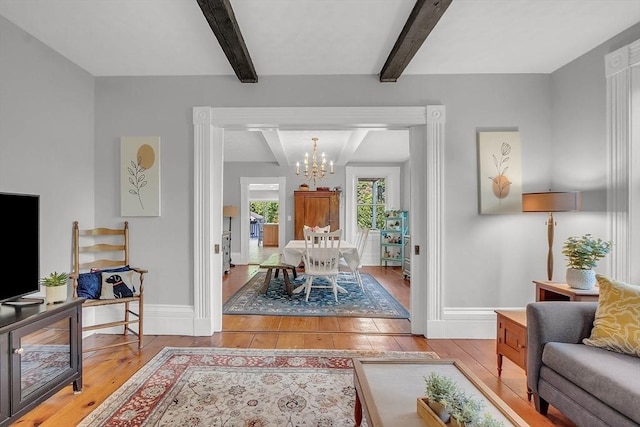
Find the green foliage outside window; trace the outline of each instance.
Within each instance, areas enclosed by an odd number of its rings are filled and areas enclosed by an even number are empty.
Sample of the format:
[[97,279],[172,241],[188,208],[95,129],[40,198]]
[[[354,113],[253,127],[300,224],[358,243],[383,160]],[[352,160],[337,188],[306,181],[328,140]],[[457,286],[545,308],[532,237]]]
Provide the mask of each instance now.
[[358,226],[373,229],[378,229],[383,228],[386,197],[386,184],[384,178],[362,178],[358,180],[357,189],[357,202],[356,206],[357,214],[357,222]]
[[279,202],[252,201],[250,204],[250,211],[255,213],[264,217],[264,223],[278,223],[279,221],[278,213],[279,209]]

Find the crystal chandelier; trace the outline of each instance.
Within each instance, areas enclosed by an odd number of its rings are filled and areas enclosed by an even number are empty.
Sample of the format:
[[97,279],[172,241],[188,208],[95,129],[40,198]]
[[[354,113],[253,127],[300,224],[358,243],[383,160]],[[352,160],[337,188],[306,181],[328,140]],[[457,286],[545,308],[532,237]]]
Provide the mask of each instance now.
[[[320,162],[318,165],[317,146],[317,136],[312,138],[313,143],[311,165],[309,163],[309,152],[305,153],[304,164],[304,179],[307,181],[312,181],[314,186],[316,185],[316,181],[321,179],[325,176],[326,170],[326,160],[325,153],[322,153]],[[296,174],[300,176],[300,162],[296,161]],[[329,173],[334,175],[334,166],[333,161],[330,161],[330,166]]]

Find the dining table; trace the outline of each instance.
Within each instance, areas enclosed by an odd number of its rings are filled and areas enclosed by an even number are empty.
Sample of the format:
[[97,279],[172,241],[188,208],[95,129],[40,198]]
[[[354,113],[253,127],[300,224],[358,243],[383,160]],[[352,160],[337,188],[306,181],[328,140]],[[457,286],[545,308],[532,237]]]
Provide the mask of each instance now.
[[[303,261],[303,258],[306,248],[304,240],[290,240],[283,249],[282,256],[283,262],[290,265],[297,266]],[[341,256],[345,261],[351,270],[355,271],[360,264],[360,260],[356,245],[344,240],[340,240],[340,252]],[[305,285],[301,285],[294,289],[292,293],[299,293],[304,289]],[[338,290],[342,293],[348,292],[342,287],[338,285]]]

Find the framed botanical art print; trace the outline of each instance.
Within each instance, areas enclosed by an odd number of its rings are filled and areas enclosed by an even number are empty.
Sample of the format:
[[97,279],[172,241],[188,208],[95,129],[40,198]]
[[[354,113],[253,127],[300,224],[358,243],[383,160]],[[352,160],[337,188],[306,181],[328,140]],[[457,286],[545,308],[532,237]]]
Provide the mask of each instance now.
[[121,137],[120,153],[121,157],[120,167],[121,191],[121,216],[160,216],[160,137]]
[[522,212],[521,148],[519,131],[509,132],[502,131],[498,132],[478,132],[479,187],[479,209],[481,214],[498,214]]

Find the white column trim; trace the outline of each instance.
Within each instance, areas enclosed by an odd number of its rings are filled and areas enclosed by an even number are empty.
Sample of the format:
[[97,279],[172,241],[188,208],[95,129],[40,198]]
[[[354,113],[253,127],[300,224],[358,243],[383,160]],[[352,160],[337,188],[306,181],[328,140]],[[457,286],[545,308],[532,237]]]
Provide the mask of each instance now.
[[605,65],[607,84],[607,138],[608,160],[607,203],[609,237],[614,245],[611,255],[610,264],[611,275],[619,280],[632,283],[640,283],[640,265],[636,260],[640,259],[640,39],[605,56]]
[[216,254],[214,250],[216,244],[221,249],[222,221],[222,209],[214,209],[214,198],[220,198],[215,202],[219,208],[222,204],[222,192],[213,193],[212,188],[222,188],[222,170],[210,168],[215,159],[223,157],[223,129],[214,127],[211,107],[193,107],[194,140],[194,265],[193,269],[194,287],[194,307],[193,334],[197,336],[207,336],[222,329],[222,314],[218,307],[222,307],[222,287],[214,285],[216,281],[221,281],[222,269],[221,251]]
[[446,110],[445,106],[427,106],[427,112],[425,165],[426,173],[426,184],[423,191],[426,191],[425,206],[427,228],[426,233],[426,245],[427,253],[424,254],[426,261],[427,307],[427,338],[446,337],[443,318],[443,281],[442,271],[444,251],[442,230],[444,230],[444,166]]

